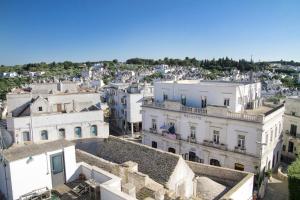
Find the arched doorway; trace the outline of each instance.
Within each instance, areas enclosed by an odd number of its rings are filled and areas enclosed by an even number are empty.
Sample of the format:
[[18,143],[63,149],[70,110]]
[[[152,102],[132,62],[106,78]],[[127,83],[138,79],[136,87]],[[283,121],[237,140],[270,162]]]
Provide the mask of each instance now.
[[189,155],[189,161],[194,161],[195,163],[196,159],[196,153],[195,152],[191,152],[190,150]]
[[176,153],[176,150],[174,148],[170,147],[168,148],[168,152],[175,153]]
[[210,165],[219,166],[221,166],[219,161],[215,159],[210,159]]

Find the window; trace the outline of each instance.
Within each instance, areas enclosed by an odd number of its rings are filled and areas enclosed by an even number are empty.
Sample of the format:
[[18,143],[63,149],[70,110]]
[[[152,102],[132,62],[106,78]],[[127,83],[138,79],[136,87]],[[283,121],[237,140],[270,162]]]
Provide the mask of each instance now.
[[240,149],[245,149],[245,136],[243,135],[239,135],[238,138],[238,147],[242,148]]
[[61,172],[63,172],[64,168],[63,170],[64,166],[63,168],[63,158],[61,154],[60,155],[52,156],[51,161],[52,159],[52,172],[53,174],[57,174]]
[[62,112],[62,104],[57,104],[57,112]]
[[242,104],[242,97],[239,97],[238,100],[238,104]]
[[41,133],[41,140],[48,140],[48,131],[46,130],[42,130]]
[[245,171],[244,170],[244,165],[243,165],[239,163],[235,163],[235,170]]
[[59,137],[60,139],[64,139],[65,137],[65,129],[64,128],[60,128],[59,131]]
[[291,124],[290,131],[290,135],[295,136],[296,136],[297,128],[297,126],[293,124]]
[[207,104],[207,97],[206,96],[202,96],[201,99],[201,106],[202,108],[206,108]]
[[291,114],[293,116],[297,115],[295,114],[297,113],[292,111]]
[[169,151],[167,152],[176,153],[176,150],[173,148],[169,147],[168,150]]
[[288,145],[288,152],[293,153],[294,145],[294,143],[293,142],[289,142]]
[[152,146],[153,148],[157,148],[157,142],[153,141],[152,142]]
[[38,107],[38,111],[43,111],[42,107]]
[[156,119],[152,119],[152,128],[153,130],[157,130],[157,128]]
[[190,137],[191,139],[195,139],[196,137],[196,128],[193,126],[191,126],[190,129]]
[[23,137],[23,141],[30,141],[30,135],[28,131],[25,131],[22,133]]
[[283,145],[282,147],[282,151],[286,151],[286,145]]
[[82,131],[81,127],[75,127],[74,131],[75,133],[75,137],[77,138],[81,138],[82,136]]
[[181,103],[182,105],[186,105],[186,96],[185,95],[181,95]]
[[279,123],[279,129],[278,127],[279,134],[280,136],[281,132],[281,123],[279,121],[278,125]]
[[213,132],[213,141],[215,144],[219,144],[219,131],[215,130]]
[[270,137],[270,144],[273,140],[273,130],[271,130]]
[[229,106],[229,102],[231,100],[229,98],[225,98],[224,101],[224,106]]
[[97,125],[92,125],[90,129],[91,135],[92,136],[97,136]]
[[265,142],[267,146],[268,143],[268,134],[266,134],[266,137]]
[[164,102],[166,100],[168,100],[168,95],[167,94],[163,94],[163,98]]

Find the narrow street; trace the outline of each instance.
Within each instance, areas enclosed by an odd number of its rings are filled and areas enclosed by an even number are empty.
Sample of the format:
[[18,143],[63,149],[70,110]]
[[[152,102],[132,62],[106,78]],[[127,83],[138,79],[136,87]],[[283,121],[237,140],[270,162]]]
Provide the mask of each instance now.
[[274,175],[270,178],[267,190],[265,195],[264,200],[288,200],[288,183],[287,181],[283,181],[278,178],[276,174],[272,174]]

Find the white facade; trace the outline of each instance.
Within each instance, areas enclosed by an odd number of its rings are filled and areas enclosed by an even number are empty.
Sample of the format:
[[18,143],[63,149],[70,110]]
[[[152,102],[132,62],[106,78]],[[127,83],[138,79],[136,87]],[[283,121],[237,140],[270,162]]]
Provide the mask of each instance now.
[[143,139],[144,144],[158,148],[167,151],[175,152],[190,160],[253,172],[271,169],[279,163],[280,157],[283,106],[276,108],[268,108],[261,106],[260,93],[260,83],[244,84],[220,82],[179,81],[177,82],[159,82],[154,84],[155,90],[154,101],[145,101],[142,109],[144,134]]
[[284,137],[282,154],[285,158],[293,160],[300,154],[300,97],[295,96],[297,97],[290,97],[286,99],[285,108],[284,120],[283,125],[283,133]]
[[104,138],[109,136],[109,129],[108,124],[104,122],[103,111],[100,106],[100,94],[91,92],[67,92],[75,90],[73,86],[61,85],[60,88],[63,89],[64,93],[56,91],[52,94],[49,90],[54,91],[57,84],[50,84],[49,88],[40,86],[33,86],[35,89],[30,92],[20,93],[11,93],[7,95],[8,112],[7,123],[7,130],[13,135],[15,143],[48,141],[60,139],[64,138],[70,140],[79,138],[96,137]]
[[111,84],[108,90],[108,104],[110,109],[111,119],[111,123],[116,127],[122,130],[125,130],[132,133],[135,132],[139,132],[141,128],[142,116],[140,112],[141,111],[142,101],[144,97],[149,97],[153,96],[153,86],[144,84],[138,85],[133,86],[133,85],[118,83],[120,84]]
[[[6,160],[4,152],[4,162],[0,163],[0,189],[5,196],[8,200],[13,199],[18,199],[20,196],[35,190],[47,187],[49,189],[53,188],[51,173],[51,167],[50,158],[51,156],[59,153],[63,153],[64,157],[65,182],[68,182],[76,170],[75,148],[73,144],[69,146],[67,146],[46,152],[42,152],[38,154],[30,156],[25,156],[16,160]],[[19,148],[17,147],[11,147],[14,148]]]
[[[10,156],[6,157],[10,149],[4,151],[3,162],[0,163],[0,192],[4,195],[7,200],[15,200],[25,196],[29,197],[36,192],[50,190],[56,188],[57,185],[53,182],[53,178],[51,158],[56,155],[63,154],[64,179],[62,179],[62,184],[74,181],[78,178],[80,174],[84,174],[87,180],[92,180],[99,185],[100,189],[99,197],[104,200],[134,200],[137,199],[121,191],[121,178],[99,168],[85,163],[84,162],[76,163],[74,144],[62,144],[62,147],[54,148],[51,150],[46,150],[48,147],[38,153],[28,153],[22,157],[16,159]],[[43,148],[43,146],[35,145],[34,147],[25,149],[35,151],[39,148]],[[21,147],[11,147],[16,149],[25,147],[19,146]],[[55,143],[60,141],[54,141]]]

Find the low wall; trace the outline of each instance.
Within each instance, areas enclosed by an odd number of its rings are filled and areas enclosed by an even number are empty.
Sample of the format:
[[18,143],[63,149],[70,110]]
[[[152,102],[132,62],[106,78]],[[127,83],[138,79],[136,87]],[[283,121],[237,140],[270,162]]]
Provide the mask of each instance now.
[[196,176],[205,176],[225,185],[232,187],[235,185],[245,177],[246,177],[248,173],[240,171],[238,171],[226,168],[209,165],[188,161],[186,161],[191,169],[192,169]]
[[285,181],[289,180],[288,179],[288,178],[287,174],[286,174],[282,172],[282,167],[279,167],[278,170],[277,174],[279,179]]

